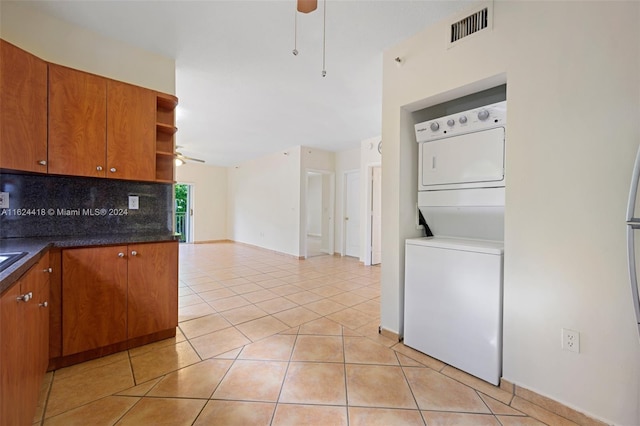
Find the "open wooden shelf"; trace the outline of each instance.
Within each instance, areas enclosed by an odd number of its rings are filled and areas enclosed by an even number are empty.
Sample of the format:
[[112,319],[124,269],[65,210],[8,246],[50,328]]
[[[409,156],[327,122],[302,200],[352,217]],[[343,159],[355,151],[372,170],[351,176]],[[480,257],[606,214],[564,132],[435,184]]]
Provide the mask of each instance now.
[[168,134],[172,135],[177,132],[177,127],[166,124],[160,123],[156,123],[156,128],[157,132],[165,133]]
[[175,134],[177,131],[175,124],[175,109],[178,104],[178,98],[172,95],[157,92],[156,135],[156,182],[173,183],[175,179],[174,175],[175,171],[174,163],[175,141]]
[[173,111],[177,107],[178,103],[178,97],[165,93],[157,92],[157,102],[158,108],[166,109]]

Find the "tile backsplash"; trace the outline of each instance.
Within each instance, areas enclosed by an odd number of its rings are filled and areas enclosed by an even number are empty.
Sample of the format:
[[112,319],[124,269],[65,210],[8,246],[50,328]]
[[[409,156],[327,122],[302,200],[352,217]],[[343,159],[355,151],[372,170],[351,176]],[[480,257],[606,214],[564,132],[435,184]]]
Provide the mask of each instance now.
[[[150,183],[96,178],[68,177],[45,175],[11,174],[0,174],[0,192],[7,194],[9,207],[0,208],[0,238],[63,236],[91,236],[113,234],[172,233],[173,197],[171,184]],[[130,195],[139,197],[139,210],[128,209],[128,199]]]

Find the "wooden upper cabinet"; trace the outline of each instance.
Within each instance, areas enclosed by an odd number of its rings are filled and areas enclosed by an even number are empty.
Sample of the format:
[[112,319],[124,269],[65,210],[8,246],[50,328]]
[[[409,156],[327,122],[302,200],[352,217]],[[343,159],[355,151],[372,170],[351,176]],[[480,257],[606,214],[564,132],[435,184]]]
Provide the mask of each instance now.
[[89,177],[104,177],[127,180],[173,182],[174,122],[174,114],[177,98],[148,89],[46,62],[0,38],[0,169]]
[[91,177],[104,177],[106,172],[106,121],[107,79],[84,72],[53,64],[49,64],[49,173]]
[[107,176],[112,178],[133,180],[152,181],[156,179],[155,163],[156,115],[156,95],[154,91],[140,87],[108,79],[107,102]]
[[47,63],[33,55],[16,47],[0,38],[0,168],[47,173]]

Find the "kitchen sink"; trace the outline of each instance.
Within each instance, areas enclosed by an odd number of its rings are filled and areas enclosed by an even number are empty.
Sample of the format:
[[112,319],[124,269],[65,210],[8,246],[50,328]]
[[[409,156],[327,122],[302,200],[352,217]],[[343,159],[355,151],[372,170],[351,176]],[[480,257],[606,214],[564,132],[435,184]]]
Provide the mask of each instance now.
[[21,258],[27,254],[27,252],[8,252],[6,253],[0,253],[0,271],[4,270]]

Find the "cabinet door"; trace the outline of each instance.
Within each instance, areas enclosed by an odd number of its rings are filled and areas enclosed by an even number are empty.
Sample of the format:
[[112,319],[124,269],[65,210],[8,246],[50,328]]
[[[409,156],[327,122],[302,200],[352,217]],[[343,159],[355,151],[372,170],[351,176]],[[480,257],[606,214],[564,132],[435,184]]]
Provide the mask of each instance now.
[[50,274],[49,293],[48,307],[49,313],[49,355],[50,359],[62,356],[62,267],[61,260],[62,256],[60,250],[56,249],[49,252],[50,266],[53,272]]
[[107,80],[101,77],[50,63],[49,68],[49,173],[93,177],[104,177],[106,164],[106,114]]
[[0,39],[0,119],[0,168],[47,173],[47,64],[42,60]]
[[39,376],[36,381],[38,385],[36,390],[39,391],[42,375],[47,371],[49,356],[50,296],[50,282],[51,272],[50,259],[49,254],[45,254],[38,263],[34,272],[33,294],[34,298],[33,309],[36,311],[35,316],[37,322],[38,336],[37,347],[36,354],[37,352],[36,371]]
[[129,245],[128,326],[128,337],[133,338],[177,327],[178,317],[177,295],[178,291],[178,242],[168,242],[134,245]]
[[127,326],[127,265],[126,246],[86,248],[64,250],[62,254],[63,276],[62,282],[63,344],[63,356],[98,348],[126,340]]
[[48,365],[48,332],[49,323],[48,318],[49,312],[48,307],[44,306],[46,301],[48,306],[49,286],[49,257],[47,253],[22,279],[22,294],[29,293],[33,297],[27,302],[23,302],[21,307],[24,311],[22,316],[21,333],[22,342],[24,349],[21,355],[21,362],[23,366],[23,371],[21,375],[21,383],[24,400],[24,405],[23,409],[27,420],[24,424],[30,424],[36,411],[41,384]]
[[107,104],[107,177],[121,179],[150,181],[155,180],[155,127],[156,99],[155,92],[144,88],[108,79]]
[[[0,425],[12,425],[31,424],[37,407],[40,387],[47,366],[48,354],[48,311],[43,305],[48,295],[48,273],[44,271],[48,266],[48,255],[46,255],[20,279],[20,280],[4,293],[0,300]],[[29,300],[21,299],[26,293],[32,296]]]
[[1,328],[0,335],[0,425],[31,424],[25,423],[22,414],[26,408],[25,396],[21,378],[24,370],[21,360],[26,348],[22,336],[21,326],[23,311],[22,303],[17,300],[21,293],[21,283],[16,283],[13,287],[6,291],[0,299]]

